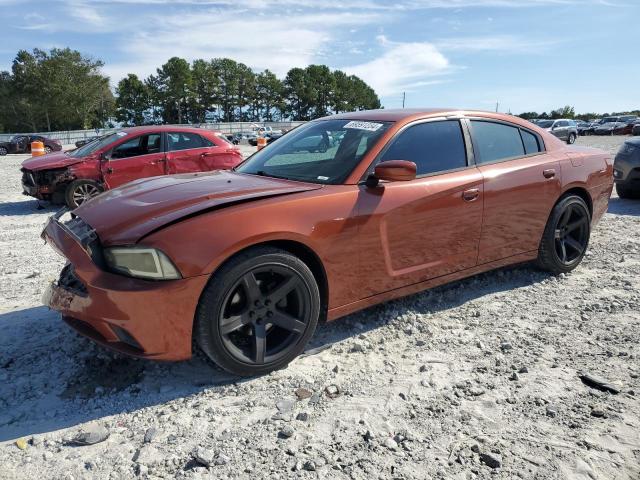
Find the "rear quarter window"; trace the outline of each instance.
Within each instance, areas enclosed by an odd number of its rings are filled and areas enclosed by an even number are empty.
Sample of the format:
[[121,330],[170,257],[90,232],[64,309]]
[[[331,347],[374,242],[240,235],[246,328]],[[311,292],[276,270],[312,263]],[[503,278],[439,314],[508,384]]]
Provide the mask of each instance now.
[[526,155],[519,128],[513,126],[487,121],[471,120],[474,145],[478,151],[478,156],[477,163],[482,164],[494,162]]
[[524,146],[526,155],[537,153],[543,150],[542,149],[539,143],[537,136],[525,130],[521,130],[521,135]]

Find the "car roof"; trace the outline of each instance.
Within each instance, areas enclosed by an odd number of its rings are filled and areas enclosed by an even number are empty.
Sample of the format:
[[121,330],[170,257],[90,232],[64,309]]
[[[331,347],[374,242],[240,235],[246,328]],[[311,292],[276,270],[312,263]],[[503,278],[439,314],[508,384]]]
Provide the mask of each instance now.
[[404,109],[390,109],[364,110],[337,114],[320,118],[319,120],[332,120],[336,119],[370,121],[379,121],[400,122],[407,123],[411,121],[435,117],[456,117],[463,116],[472,117],[476,116],[491,119],[504,121],[519,125],[525,128],[530,128],[536,126],[530,122],[519,117],[501,113],[479,110],[469,110],[450,108],[408,108]]
[[209,129],[190,126],[162,125],[151,125],[147,126],[128,127],[118,130],[130,134],[151,133],[160,131],[181,132],[201,133],[205,132],[209,132],[213,134],[220,133],[216,130]]

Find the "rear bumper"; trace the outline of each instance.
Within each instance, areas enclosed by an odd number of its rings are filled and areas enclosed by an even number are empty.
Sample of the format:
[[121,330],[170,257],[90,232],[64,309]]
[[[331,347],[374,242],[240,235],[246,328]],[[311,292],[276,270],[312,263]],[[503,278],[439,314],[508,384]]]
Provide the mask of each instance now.
[[[52,247],[68,259],[70,265],[58,281],[49,285],[42,302],[62,314],[63,319],[80,333],[107,347],[129,355],[162,360],[179,360],[191,358],[192,328],[195,311],[201,293],[208,280],[206,275],[171,281],[146,281],[109,273],[99,268],[92,258],[91,247],[83,244],[67,229],[53,218],[44,229],[43,236]],[[72,280],[66,274],[71,267],[73,271]]]

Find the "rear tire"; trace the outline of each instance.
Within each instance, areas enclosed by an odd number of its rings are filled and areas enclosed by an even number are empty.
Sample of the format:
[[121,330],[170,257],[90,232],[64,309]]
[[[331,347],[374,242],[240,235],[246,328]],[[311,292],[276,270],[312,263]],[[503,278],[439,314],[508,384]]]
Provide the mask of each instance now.
[[573,133],[571,133],[568,138],[567,140],[567,144],[574,144],[576,140],[576,135]]
[[320,292],[314,277],[307,265],[298,258],[285,251],[271,247],[254,247],[234,257],[222,266],[212,277],[202,293],[195,315],[194,336],[198,345],[209,358],[223,369],[240,376],[262,375],[285,367],[302,352],[316,328],[320,312]]
[[4,156],[8,154],[8,151],[6,147],[0,147],[0,156]]
[[620,183],[616,183],[615,186],[617,195],[621,198],[626,199],[636,199],[640,198],[640,189],[635,189],[627,184]]
[[560,199],[551,212],[540,243],[537,262],[539,267],[555,274],[566,273],[572,270],[580,264],[586,252],[590,236],[591,218],[588,207],[581,197],[574,195],[568,195]]
[[65,193],[65,203],[70,209],[74,209],[101,193],[103,189],[98,183],[92,180],[82,179],[71,182],[67,187]]
[[52,152],[52,151],[51,147],[47,146],[45,146],[44,149],[45,153],[48,154]]

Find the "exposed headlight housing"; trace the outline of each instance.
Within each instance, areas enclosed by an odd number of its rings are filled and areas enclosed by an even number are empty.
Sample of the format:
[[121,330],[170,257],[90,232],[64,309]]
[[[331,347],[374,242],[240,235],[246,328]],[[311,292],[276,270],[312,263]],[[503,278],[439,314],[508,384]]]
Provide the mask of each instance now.
[[141,247],[113,247],[104,249],[104,257],[107,265],[112,271],[132,277],[153,280],[170,280],[182,278],[177,269],[168,257],[161,251],[153,248]]

